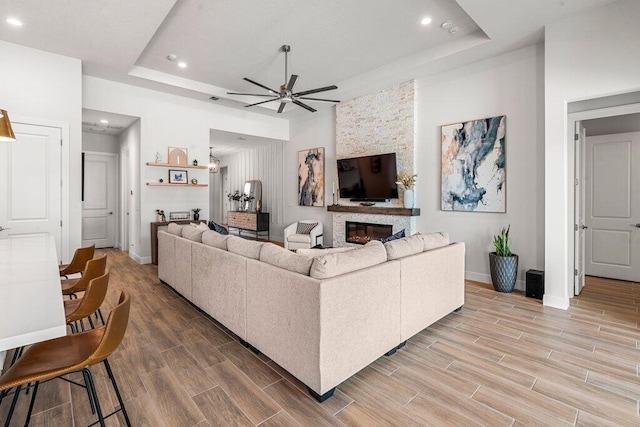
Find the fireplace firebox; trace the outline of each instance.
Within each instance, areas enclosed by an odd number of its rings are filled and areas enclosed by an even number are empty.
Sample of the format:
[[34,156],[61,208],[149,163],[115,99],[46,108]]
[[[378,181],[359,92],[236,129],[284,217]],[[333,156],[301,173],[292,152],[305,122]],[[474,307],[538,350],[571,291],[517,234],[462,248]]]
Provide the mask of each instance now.
[[388,237],[392,235],[392,225],[379,224],[345,221],[345,241],[348,243],[361,244],[363,245],[372,240],[380,240]]

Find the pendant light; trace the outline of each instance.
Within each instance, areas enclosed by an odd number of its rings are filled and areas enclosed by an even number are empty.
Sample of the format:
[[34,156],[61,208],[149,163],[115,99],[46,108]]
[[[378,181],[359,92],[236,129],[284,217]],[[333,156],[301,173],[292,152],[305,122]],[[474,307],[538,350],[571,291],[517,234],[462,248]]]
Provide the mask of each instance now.
[[0,110],[0,141],[15,141],[16,139],[9,118],[8,113],[4,110]]
[[210,147],[210,151],[209,158],[210,162],[209,163],[209,169],[210,173],[218,173],[220,170],[220,160],[214,157],[212,150],[212,147]]

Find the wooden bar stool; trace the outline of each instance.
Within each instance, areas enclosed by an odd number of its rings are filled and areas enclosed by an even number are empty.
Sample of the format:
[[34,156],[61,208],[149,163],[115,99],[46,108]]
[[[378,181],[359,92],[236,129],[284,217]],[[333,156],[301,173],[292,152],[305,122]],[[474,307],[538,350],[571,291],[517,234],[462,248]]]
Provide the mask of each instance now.
[[63,295],[67,295],[74,298],[76,293],[85,291],[90,281],[103,275],[106,270],[107,256],[105,253],[103,256],[89,260],[86,265],[83,271],[82,277],[78,278],[61,280],[61,286]]
[[95,244],[90,246],[78,248],[74,253],[74,256],[69,264],[63,264],[59,266],[60,276],[63,277],[68,278],[67,275],[72,274],[78,273],[82,273],[85,268],[86,263],[94,257]]
[[95,327],[91,316],[99,310],[105,298],[107,292],[109,280],[109,274],[108,270],[105,274],[90,281],[84,293],[83,297],[71,300],[64,300],[64,306],[66,322],[71,328],[72,333],[77,333],[78,329],[76,324],[79,320],[82,331],[84,331],[84,326],[83,319],[87,318],[92,329]]
[[[59,378],[87,389],[91,397],[90,402],[92,413],[97,413],[98,420],[95,424],[105,427],[105,419],[121,411],[128,426],[131,424],[113,373],[107,359],[119,346],[125,334],[128,322],[130,309],[130,298],[127,292],[123,291],[120,296],[118,305],[112,310],[105,325],[88,331],[34,344],[26,350],[21,358],[0,376],[0,392],[15,388],[14,394],[5,424],[9,426],[21,388],[33,382],[33,391],[29,405],[25,426],[29,423],[38,389],[40,383],[55,378]],[[102,412],[95,384],[89,366],[103,362],[113,386],[120,408],[105,416]],[[82,372],[84,379],[84,386],[61,376],[76,372]]]

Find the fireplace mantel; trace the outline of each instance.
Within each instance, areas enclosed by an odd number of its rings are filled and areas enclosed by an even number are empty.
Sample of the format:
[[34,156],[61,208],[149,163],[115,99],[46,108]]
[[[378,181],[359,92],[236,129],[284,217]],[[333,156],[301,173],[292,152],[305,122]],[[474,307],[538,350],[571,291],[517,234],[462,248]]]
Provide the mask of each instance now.
[[382,215],[405,216],[420,216],[420,208],[409,209],[398,207],[384,207],[343,205],[331,205],[327,207],[327,211],[334,212],[353,213]]

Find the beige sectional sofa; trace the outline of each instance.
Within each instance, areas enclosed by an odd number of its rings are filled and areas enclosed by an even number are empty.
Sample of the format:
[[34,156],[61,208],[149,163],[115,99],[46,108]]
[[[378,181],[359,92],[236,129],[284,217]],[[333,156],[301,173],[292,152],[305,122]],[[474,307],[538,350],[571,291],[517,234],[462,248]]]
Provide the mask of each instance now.
[[293,253],[275,245],[228,236],[190,226],[171,225],[169,229],[158,234],[159,243],[158,272],[159,278],[237,335],[247,345],[257,349],[306,384],[313,395],[321,401],[331,396],[336,386],[384,354],[391,354],[410,337],[464,304],[464,273],[465,243],[449,243],[448,236],[439,233],[412,236],[384,244],[376,241],[359,248],[342,252],[308,250],[306,255]]

